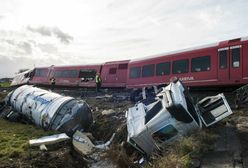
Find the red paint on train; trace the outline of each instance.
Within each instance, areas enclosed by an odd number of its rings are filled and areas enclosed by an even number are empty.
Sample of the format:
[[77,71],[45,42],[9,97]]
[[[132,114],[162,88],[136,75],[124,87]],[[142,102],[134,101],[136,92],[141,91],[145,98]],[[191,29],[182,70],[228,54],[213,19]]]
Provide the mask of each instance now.
[[205,46],[179,51],[162,54],[155,56],[133,60],[116,61],[93,65],[67,66],[38,67],[34,69],[34,73],[30,73],[29,79],[29,83],[34,84],[50,85],[50,77],[55,77],[56,81],[56,85],[68,86],[91,87],[95,87],[95,75],[98,71],[101,75],[102,83],[102,87],[117,87],[138,88],[150,86],[157,86],[169,83],[170,79],[175,77],[181,79],[187,86],[217,86],[240,85],[248,83],[248,38],[246,37],[221,42]]

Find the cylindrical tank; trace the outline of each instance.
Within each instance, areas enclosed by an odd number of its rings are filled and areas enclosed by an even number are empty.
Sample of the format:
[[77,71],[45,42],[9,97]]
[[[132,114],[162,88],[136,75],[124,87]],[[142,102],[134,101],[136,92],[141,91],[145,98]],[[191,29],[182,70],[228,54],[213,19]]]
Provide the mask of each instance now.
[[9,105],[11,105],[14,110],[15,111],[23,115],[38,126],[43,127],[41,128],[52,130],[56,130],[67,133],[70,137],[76,130],[84,130],[88,128],[92,124],[93,120],[91,111],[87,103],[81,100],[79,101],[71,97],[64,96],[51,92],[35,87],[26,85],[22,85],[24,86],[19,87],[13,91],[9,94],[6,100]]

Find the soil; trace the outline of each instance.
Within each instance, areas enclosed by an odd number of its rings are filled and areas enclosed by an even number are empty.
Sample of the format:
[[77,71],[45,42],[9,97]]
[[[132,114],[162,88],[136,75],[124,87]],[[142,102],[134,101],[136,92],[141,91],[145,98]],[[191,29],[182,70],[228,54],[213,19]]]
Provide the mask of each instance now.
[[[127,92],[120,92],[113,96],[113,92],[105,91],[97,94],[93,91],[82,92],[77,90],[68,90],[56,89],[55,92],[85,100],[91,107],[95,121],[88,131],[92,133],[93,137],[91,137],[92,141],[105,142],[109,140],[113,133],[117,133],[110,150],[103,157],[111,158],[113,162],[118,164],[121,167],[132,167],[133,159],[137,154],[125,143],[127,135],[126,126],[125,113],[128,108],[135,105],[127,99],[118,98],[118,95],[127,95]],[[89,158],[83,157],[76,152],[73,148],[70,141],[51,146],[47,146],[48,151],[40,151],[38,147],[28,149],[27,153],[11,157],[6,160],[0,160],[0,168],[9,167],[40,167],[46,167],[50,168],[65,167],[73,168],[84,167],[91,167],[88,163]],[[240,138],[242,153],[242,159],[243,165],[248,165],[248,111],[247,112],[248,107],[244,106],[241,110],[234,110],[235,114],[228,118],[228,122],[235,126],[237,133]],[[113,109],[115,113],[108,115],[102,115],[102,110],[108,110]],[[228,94],[228,99],[231,106],[233,105],[232,100],[232,95]],[[200,100],[196,97],[204,97],[202,96],[196,96],[199,94],[194,94],[195,100]],[[126,150],[123,150],[123,146]]]

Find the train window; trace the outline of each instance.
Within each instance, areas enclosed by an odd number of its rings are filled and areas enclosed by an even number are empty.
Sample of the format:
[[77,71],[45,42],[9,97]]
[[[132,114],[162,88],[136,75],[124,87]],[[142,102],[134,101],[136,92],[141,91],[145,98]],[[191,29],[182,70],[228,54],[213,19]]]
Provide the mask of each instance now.
[[78,78],[78,71],[76,70],[58,70],[60,71],[55,71],[55,77],[60,78]]
[[233,49],[232,50],[232,66],[233,68],[237,68],[240,67],[240,48],[235,48]]
[[141,67],[132,67],[131,69],[130,67],[130,72],[129,77],[132,78],[139,78],[140,76],[141,71]]
[[109,74],[116,74],[117,70],[117,68],[110,68],[109,70]]
[[154,64],[149,64],[151,65],[146,65],[142,67],[142,77],[149,77],[154,76],[154,72],[155,66]]
[[119,64],[118,69],[127,69],[128,68],[128,64],[127,63],[125,64]]
[[45,69],[36,69],[35,72],[34,76],[41,77],[42,77],[46,76],[48,71]]
[[186,60],[181,60],[173,61],[173,70],[172,68],[173,74],[175,74],[188,73],[189,61],[188,59],[184,59]]
[[219,54],[219,68],[222,69],[226,69],[227,67],[227,50],[222,50],[224,51],[220,51]]
[[80,70],[79,74],[79,78],[83,79],[83,81],[85,81],[94,80],[94,79],[96,75],[96,70]]
[[156,75],[158,76],[169,75],[170,73],[170,64],[171,66],[170,62],[166,62],[162,63],[156,64]]
[[192,58],[191,63],[191,71],[194,72],[209,71],[210,69],[211,63],[210,56],[201,56],[203,57]]
[[54,77],[62,77],[62,71],[55,71]]

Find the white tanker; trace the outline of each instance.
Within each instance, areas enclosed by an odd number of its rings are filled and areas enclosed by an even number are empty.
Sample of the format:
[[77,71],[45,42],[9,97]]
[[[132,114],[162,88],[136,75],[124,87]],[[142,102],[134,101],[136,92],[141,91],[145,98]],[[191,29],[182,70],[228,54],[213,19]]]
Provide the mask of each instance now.
[[9,94],[6,99],[6,103],[12,107],[14,111],[20,114],[32,122],[41,127],[45,129],[52,130],[56,130],[67,133],[70,137],[76,130],[84,130],[88,128],[92,124],[93,120],[91,111],[87,103],[81,100],[79,101],[71,97],[64,96],[41,89],[31,86],[25,85],[16,89]]

